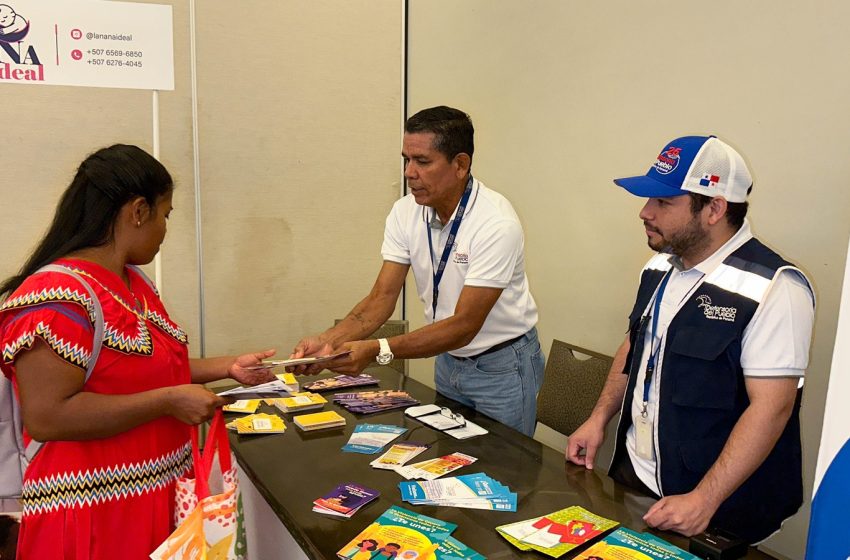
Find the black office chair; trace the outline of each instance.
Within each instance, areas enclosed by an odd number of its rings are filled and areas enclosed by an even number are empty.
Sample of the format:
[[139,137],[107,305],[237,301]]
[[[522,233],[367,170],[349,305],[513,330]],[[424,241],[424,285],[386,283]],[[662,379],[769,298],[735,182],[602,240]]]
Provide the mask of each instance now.
[[[537,400],[537,421],[564,435],[568,436],[588,418],[601,392],[612,364],[613,358],[554,339],[547,359],[543,384]],[[577,358],[575,353],[590,356],[586,359]]]
[[[371,335],[368,339],[373,339],[388,338],[408,333],[408,320],[388,320]],[[407,377],[407,367],[406,360],[402,359],[395,359],[390,362],[389,366],[402,374]],[[342,319],[336,319],[335,324],[339,323]]]

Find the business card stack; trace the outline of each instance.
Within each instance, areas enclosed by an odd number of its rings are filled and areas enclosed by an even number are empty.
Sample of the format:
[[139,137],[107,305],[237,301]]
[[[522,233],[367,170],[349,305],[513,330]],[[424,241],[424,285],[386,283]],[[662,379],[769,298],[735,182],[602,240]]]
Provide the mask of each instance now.
[[275,374],[278,380],[282,382],[291,393],[296,393],[300,391],[300,384],[295,375],[291,373],[283,373],[279,374]]
[[245,399],[241,400],[238,400],[231,404],[223,406],[223,412],[231,412],[249,414],[255,413],[261,402],[261,399]]
[[346,425],[345,418],[334,411],[325,411],[323,412],[299,415],[292,418],[297,427],[304,431],[311,431],[337,427]]
[[226,424],[227,429],[235,430],[240,434],[261,434],[284,433],[286,429],[284,422],[281,418],[273,414],[253,414],[236,419]]
[[290,413],[313,409],[321,409],[328,401],[322,396],[318,394],[309,392],[298,392],[289,397],[273,399],[268,399],[266,402],[286,413]]
[[381,494],[376,490],[370,489],[361,485],[349,482],[339,485],[332,491],[313,501],[313,511],[325,514],[350,518],[364,506],[377,498]]

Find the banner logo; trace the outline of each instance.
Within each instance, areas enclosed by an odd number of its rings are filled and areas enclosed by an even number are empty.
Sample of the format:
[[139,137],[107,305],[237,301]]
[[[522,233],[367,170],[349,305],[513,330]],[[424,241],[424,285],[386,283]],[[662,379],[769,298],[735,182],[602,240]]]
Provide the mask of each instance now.
[[14,8],[6,4],[0,4],[0,42],[8,43],[19,42],[26,36],[29,31],[29,22],[15,11]]
[[33,45],[26,46],[22,41],[30,31],[30,22],[16,12],[12,6],[5,4],[0,4],[0,80],[17,81],[44,81],[44,69]]

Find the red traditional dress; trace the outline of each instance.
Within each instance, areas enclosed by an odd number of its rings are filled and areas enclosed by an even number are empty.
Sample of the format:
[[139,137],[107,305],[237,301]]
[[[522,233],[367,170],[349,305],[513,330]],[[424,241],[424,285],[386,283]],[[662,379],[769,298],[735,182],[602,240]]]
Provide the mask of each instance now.
[[[174,481],[191,467],[191,449],[188,426],[171,417],[162,417],[112,437],[86,441],[47,441],[26,471],[23,487],[23,515],[17,558],[27,560],[141,559],[146,558],[173,530]],[[83,391],[105,394],[129,394],[191,382],[186,334],[170,320],[158,295],[138,272],[128,267],[130,289],[115,273],[90,262],[73,259],[56,261],[83,276],[95,291],[103,310],[105,327],[101,353]],[[94,312],[88,291],[73,277],[59,273],[45,272],[31,276],[0,306],[0,347],[3,353],[0,369],[15,382],[15,358],[32,347],[38,337],[62,359],[85,371],[92,352]]]

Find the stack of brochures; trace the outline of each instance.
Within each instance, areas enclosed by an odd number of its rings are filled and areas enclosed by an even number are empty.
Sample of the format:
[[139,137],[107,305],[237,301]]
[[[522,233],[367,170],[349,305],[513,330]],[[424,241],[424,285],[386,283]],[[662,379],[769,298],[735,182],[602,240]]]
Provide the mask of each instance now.
[[390,425],[370,424],[357,424],[347,444],[342,447],[342,451],[369,454],[378,453],[385,445],[408,430],[403,427]]
[[377,498],[380,493],[376,490],[371,489],[355,483],[346,483],[338,485],[333,491],[313,501],[313,511],[325,514],[350,518],[364,506]]
[[232,412],[250,414],[255,412],[261,403],[261,399],[245,399],[243,400],[238,400],[231,404],[223,406],[223,412]]
[[338,393],[334,395],[333,401],[351,412],[365,414],[374,413],[419,404],[419,401],[413,398],[410,394],[405,391],[395,390],[383,390],[381,391],[365,391],[350,393]]
[[325,411],[323,412],[298,415],[293,418],[293,422],[303,431],[310,431],[336,427],[343,426],[346,424],[345,418],[334,411]]
[[593,545],[576,556],[574,560],[593,560],[611,558],[626,560],[642,560],[648,558],[663,560],[699,560],[698,557],[675,546],[649,533],[640,533],[624,528],[620,528],[607,536],[601,541]]
[[280,379],[277,379],[273,381],[253,386],[246,386],[234,388],[219,393],[220,396],[231,396],[238,399],[258,399],[277,398],[289,395],[298,390],[297,385],[287,383]]
[[236,430],[240,434],[262,434],[281,433],[285,432],[286,428],[282,419],[274,414],[252,414],[232,421],[226,424],[226,427],[232,430]]
[[274,399],[268,399],[266,402],[284,412],[289,413],[306,410],[322,408],[327,402],[325,398],[319,394],[308,392],[296,392],[291,395],[293,396]]
[[395,470],[405,478],[409,480],[416,479],[432,480],[471,464],[478,460],[476,458],[462,453],[456,452],[449,455],[412,464],[413,465],[397,467]]
[[281,373],[279,374],[275,374],[275,377],[283,383],[292,394],[300,390],[300,386],[299,382],[294,374],[290,373]]
[[359,386],[375,385],[379,384],[379,380],[367,374],[361,374],[357,376],[339,375],[329,378],[317,380],[304,386],[305,389],[316,392],[335,390],[343,388]]
[[556,558],[600,536],[607,531],[617,526],[618,522],[594,514],[578,506],[572,506],[565,509],[524,521],[496,527],[497,532],[514,546],[524,551],[535,550]]
[[457,528],[456,524],[419,514],[393,505],[337,552],[337,557],[343,560],[349,560],[355,558],[417,559],[422,560],[432,559],[441,560],[486,560],[485,557],[449,535]]
[[350,354],[352,350],[346,350],[339,353],[321,356],[316,356],[297,358],[264,360],[259,364],[251,366],[243,366],[243,369],[250,370],[272,369],[278,367],[289,367],[301,365],[305,365],[320,363],[330,361]]
[[390,470],[394,470],[398,467],[402,466],[411,459],[430,448],[430,444],[419,443],[407,441],[394,444],[382,455],[369,464],[374,468]]
[[483,473],[478,473],[436,480],[428,481],[406,481],[399,483],[402,500],[415,505],[430,505],[515,512],[517,505],[517,494],[510,491],[508,487],[495,480]]
[[413,418],[433,428],[441,431],[457,439],[465,439],[479,435],[483,435],[489,433],[486,429],[464,418],[461,414],[454,412],[448,408],[433,404],[408,408],[404,414]]

